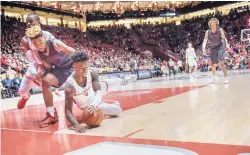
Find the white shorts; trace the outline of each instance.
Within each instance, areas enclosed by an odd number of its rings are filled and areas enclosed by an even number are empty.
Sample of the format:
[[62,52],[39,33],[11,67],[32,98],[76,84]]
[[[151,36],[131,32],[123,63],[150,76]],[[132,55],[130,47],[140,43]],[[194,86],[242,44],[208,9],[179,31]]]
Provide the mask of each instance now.
[[189,67],[197,66],[197,63],[195,59],[189,59],[188,62]]

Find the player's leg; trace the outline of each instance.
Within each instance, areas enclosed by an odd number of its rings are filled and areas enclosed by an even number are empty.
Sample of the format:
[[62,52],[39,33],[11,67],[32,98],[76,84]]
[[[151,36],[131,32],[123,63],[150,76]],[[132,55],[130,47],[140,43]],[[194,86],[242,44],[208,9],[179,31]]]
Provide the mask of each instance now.
[[135,75],[130,75],[126,77],[124,77],[124,79],[119,78],[115,78],[102,80],[100,82],[102,86],[102,91],[104,94],[111,88],[116,87],[121,85],[125,85],[129,83],[131,83],[137,80],[137,76]]
[[40,125],[40,128],[49,126],[58,122],[58,117],[57,112],[53,105],[53,95],[51,90],[51,86],[59,88],[64,84],[68,77],[72,74],[73,70],[72,69],[68,69],[54,68],[51,72],[46,74],[44,78],[43,76],[42,83],[42,87],[44,100],[46,107],[47,110],[46,117],[42,122]]
[[216,70],[217,64],[212,64],[212,78],[209,83],[213,83],[215,79]]
[[58,122],[58,116],[56,110],[53,105],[53,95],[51,90],[51,86],[59,86],[59,81],[55,76],[54,74],[48,73],[47,73],[45,77],[42,80],[42,91],[44,100],[46,107],[47,112],[46,115],[45,119],[42,122],[39,127],[41,128],[46,127],[50,125],[54,124]]
[[225,54],[223,47],[223,45],[222,45],[219,50],[218,53],[218,58],[220,66],[223,72],[224,76],[225,80],[224,78],[224,83],[227,84],[229,83],[229,80],[227,78],[227,71],[226,66],[224,60],[224,52]]
[[212,78],[209,82],[209,83],[213,83],[215,80],[216,69],[218,62],[219,64],[218,57],[218,48],[212,48],[210,54],[211,61],[212,63],[212,67],[211,65],[212,69]]
[[117,116],[121,114],[122,110],[120,106],[119,102],[115,101],[112,101],[114,102],[109,104],[107,103],[101,103],[98,107],[103,111],[105,115],[113,116]]
[[192,73],[195,78],[196,76],[197,64],[197,63],[194,59],[194,62],[193,73]]
[[18,109],[23,109],[30,96],[29,91],[30,91],[32,87],[37,86],[33,81],[32,78],[28,77],[29,76],[24,76],[22,79],[20,86],[18,91],[20,96],[21,96],[21,99],[19,100],[17,105]]
[[190,78],[192,78],[192,72],[193,64],[191,59],[188,59],[189,73]]

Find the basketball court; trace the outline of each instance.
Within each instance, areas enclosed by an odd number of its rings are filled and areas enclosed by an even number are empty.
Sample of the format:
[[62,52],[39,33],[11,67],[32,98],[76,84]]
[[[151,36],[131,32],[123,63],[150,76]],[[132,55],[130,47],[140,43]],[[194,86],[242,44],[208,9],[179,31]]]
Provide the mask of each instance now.
[[[250,70],[229,71],[229,75],[230,85],[223,84],[222,73],[218,72],[218,78],[215,84],[208,84],[212,72],[204,73],[198,73],[197,79],[190,79],[187,73],[174,77],[164,77],[140,80],[128,85],[113,89],[104,97],[104,101],[115,100],[119,101],[124,111],[118,118],[106,118],[100,127],[89,129],[84,134],[78,134],[72,130],[64,115],[63,92],[60,92],[60,97],[54,96],[55,103],[59,116],[59,123],[47,128],[40,128],[38,127],[45,115],[46,110],[43,101],[42,94],[33,95],[26,106],[23,110],[19,110],[15,107],[19,98],[5,99],[1,101],[1,146],[3,155],[92,155],[202,155],[250,155]],[[80,120],[81,111],[74,105],[74,113]]]

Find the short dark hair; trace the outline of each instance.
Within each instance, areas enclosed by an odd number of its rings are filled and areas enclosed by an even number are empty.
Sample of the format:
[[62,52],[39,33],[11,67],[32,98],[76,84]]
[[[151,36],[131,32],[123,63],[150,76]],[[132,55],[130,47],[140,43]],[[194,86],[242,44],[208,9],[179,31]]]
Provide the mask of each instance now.
[[37,14],[33,13],[29,13],[31,14],[28,14],[26,18],[29,18],[27,17],[35,19],[36,21],[40,22],[40,18]]
[[89,57],[87,52],[78,51],[74,52],[71,56],[71,60],[72,59],[74,63],[86,61],[90,60],[89,59]]

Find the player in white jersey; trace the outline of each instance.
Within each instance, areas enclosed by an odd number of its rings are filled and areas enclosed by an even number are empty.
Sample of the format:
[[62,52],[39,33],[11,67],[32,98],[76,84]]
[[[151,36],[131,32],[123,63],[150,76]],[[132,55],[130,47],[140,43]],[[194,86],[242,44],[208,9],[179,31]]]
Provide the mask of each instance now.
[[[196,72],[197,66],[197,57],[195,51],[195,49],[193,48],[191,43],[188,43],[188,48],[186,50],[186,65],[187,63],[189,67],[189,71],[190,77],[194,77]],[[193,68],[193,72],[192,70]]]
[[82,133],[86,129],[78,123],[75,117],[72,112],[73,102],[82,110],[87,110],[93,113],[97,107],[103,110],[104,114],[108,115],[115,116],[119,115],[122,111],[119,102],[115,101],[110,104],[104,103],[102,99],[103,92],[107,91],[108,85],[105,81],[103,86],[99,80],[99,76],[98,71],[94,69],[90,69],[88,66],[88,60],[89,58],[87,53],[83,52],[76,52],[72,54],[71,58],[74,62],[73,67],[75,71],[72,74],[67,80],[65,84],[66,89],[65,90],[65,113],[66,117],[70,123],[74,126],[76,132]]
[[[24,108],[24,107],[30,96],[29,91],[34,87],[40,86],[41,84],[37,82],[36,81],[33,77],[37,72],[37,68],[42,64],[35,56],[33,52],[35,50],[36,50],[32,43],[31,42],[30,38],[28,36],[24,36],[21,40],[21,46],[25,49],[25,53],[27,57],[29,62],[29,66],[25,75],[22,79],[19,90],[19,94],[21,97],[21,98],[18,103],[17,107],[20,109]],[[28,28],[35,25],[40,25],[40,17],[35,14],[29,14],[26,19],[27,25]],[[51,39],[55,38],[51,33],[46,31],[42,31],[42,32],[46,39]]]

